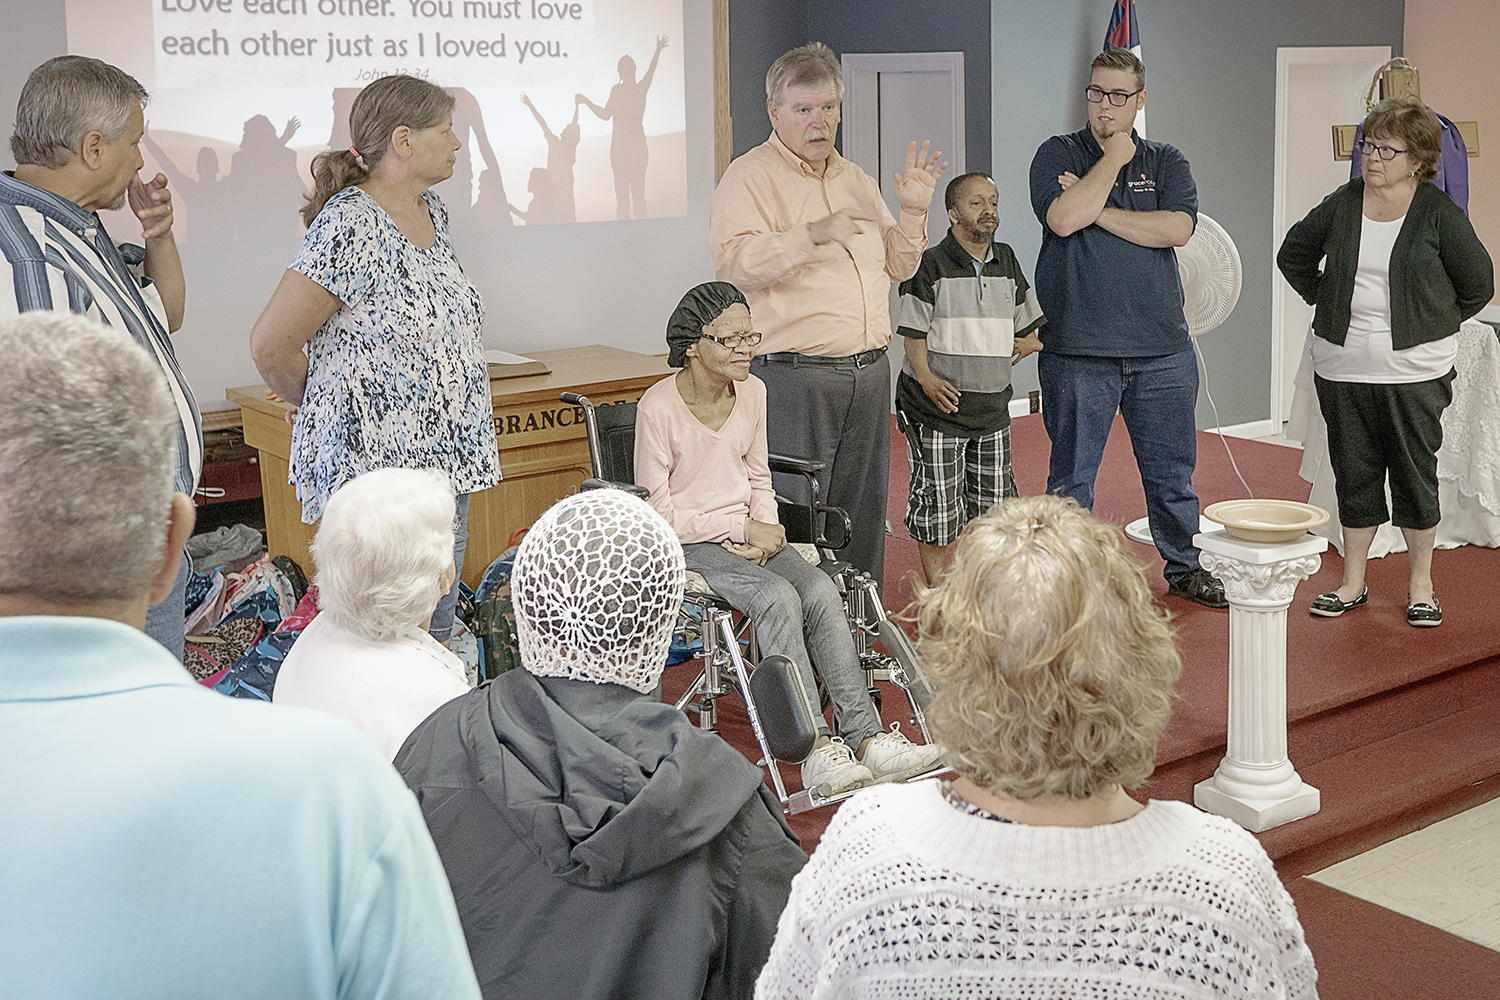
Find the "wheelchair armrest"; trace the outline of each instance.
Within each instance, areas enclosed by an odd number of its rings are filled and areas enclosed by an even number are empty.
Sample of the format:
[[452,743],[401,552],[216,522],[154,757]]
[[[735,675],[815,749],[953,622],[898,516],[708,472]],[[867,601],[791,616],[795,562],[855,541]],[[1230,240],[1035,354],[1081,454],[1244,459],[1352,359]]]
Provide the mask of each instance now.
[[816,541],[819,547],[837,551],[847,547],[852,537],[852,522],[847,512],[841,508],[827,505],[818,505],[817,510],[823,517],[822,536]]
[[809,475],[814,475],[826,469],[826,463],[815,460],[808,460],[784,455],[770,454],[768,458],[769,471],[776,472]]
[[821,504],[796,503],[777,495],[778,517],[787,534],[788,542],[812,544],[822,549],[841,550],[847,546],[852,536],[852,523],[847,513],[842,508]]
[[580,486],[580,492],[606,488],[622,490],[644,500],[649,500],[650,492],[645,487],[629,483],[613,482],[591,477],[584,480]]

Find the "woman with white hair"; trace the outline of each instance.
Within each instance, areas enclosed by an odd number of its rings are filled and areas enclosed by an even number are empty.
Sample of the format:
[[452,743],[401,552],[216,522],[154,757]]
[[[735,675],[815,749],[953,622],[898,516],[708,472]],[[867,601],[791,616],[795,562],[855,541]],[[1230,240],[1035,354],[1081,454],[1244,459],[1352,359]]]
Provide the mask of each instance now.
[[1095,519],[1069,498],[1039,496],[1014,499],[968,525],[941,585],[919,593],[920,653],[935,692],[928,720],[958,778],[888,786],[860,793],[838,812],[794,887],[756,991],[757,998],[885,996],[902,997],[1276,998],[1315,997],[1316,972],[1291,900],[1259,842],[1235,823],[1172,800],[1140,803],[1126,793],[1150,777],[1159,736],[1169,720],[1181,664],[1165,614],[1153,600],[1142,566],[1127,552],[1118,529]]
[[344,717],[368,735],[388,760],[394,757],[411,731],[440,705],[469,691],[462,661],[425,631],[441,596],[449,591],[455,576],[453,549],[455,497],[447,476],[436,470],[381,469],[354,478],[330,498],[312,547],[321,612],[294,643],[277,676],[273,694],[274,703],[316,708]]

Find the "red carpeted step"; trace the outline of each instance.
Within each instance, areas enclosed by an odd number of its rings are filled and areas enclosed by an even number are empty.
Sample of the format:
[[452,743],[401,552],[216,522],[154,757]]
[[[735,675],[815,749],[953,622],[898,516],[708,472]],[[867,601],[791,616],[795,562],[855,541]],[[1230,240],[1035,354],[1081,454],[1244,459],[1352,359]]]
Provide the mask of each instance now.
[[1493,700],[1309,765],[1297,765],[1303,780],[1320,790],[1320,813],[1258,835],[1267,852],[1287,869],[1304,873],[1317,870],[1435,821],[1434,808],[1450,814],[1461,808],[1443,808],[1451,801],[1467,807],[1500,795],[1500,756],[1500,700]]

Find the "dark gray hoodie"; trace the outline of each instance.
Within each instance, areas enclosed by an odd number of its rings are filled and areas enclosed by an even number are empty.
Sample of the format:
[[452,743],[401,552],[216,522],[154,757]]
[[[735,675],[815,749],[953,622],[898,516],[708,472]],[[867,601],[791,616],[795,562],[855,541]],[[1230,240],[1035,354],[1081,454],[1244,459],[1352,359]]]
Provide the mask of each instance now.
[[793,874],[807,861],[755,767],[716,735],[700,731],[671,706],[619,685],[534,676],[519,668],[440,708],[410,735],[394,763],[417,796],[449,877],[476,971],[486,999],[657,1000],[748,997],[770,947]]

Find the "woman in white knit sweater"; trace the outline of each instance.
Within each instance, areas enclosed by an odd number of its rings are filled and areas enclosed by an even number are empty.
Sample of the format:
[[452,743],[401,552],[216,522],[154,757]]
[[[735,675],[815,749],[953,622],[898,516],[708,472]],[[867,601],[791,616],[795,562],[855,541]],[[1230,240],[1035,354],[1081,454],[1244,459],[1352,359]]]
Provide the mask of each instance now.
[[1013,499],[968,526],[940,586],[918,595],[923,662],[937,689],[928,720],[959,778],[883,787],[861,793],[842,807],[792,889],[756,997],[1001,998],[1315,997],[1316,972],[1292,903],[1259,843],[1239,826],[1176,801],[1137,802],[1125,793],[1148,779],[1182,666],[1164,613],[1151,597],[1142,567],[1127,553],[1118,529],[1098,521],[1070,500],[1043,496]]

